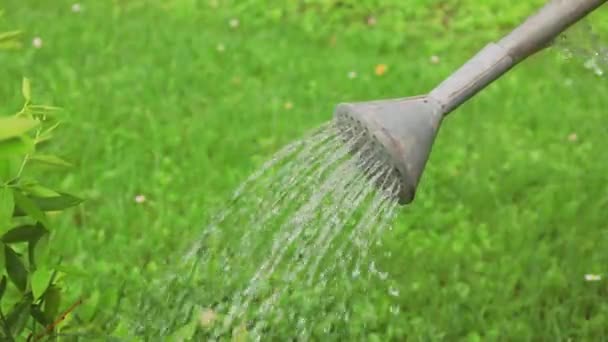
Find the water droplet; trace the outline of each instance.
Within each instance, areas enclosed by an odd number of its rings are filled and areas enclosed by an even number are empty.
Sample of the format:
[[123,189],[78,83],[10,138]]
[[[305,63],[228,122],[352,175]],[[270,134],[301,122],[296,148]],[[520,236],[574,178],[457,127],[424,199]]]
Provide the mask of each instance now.
[[306,324],[307,322],[305,318],[301,317],[300,317],[297,322],[297,325],[298,329],[302,329],[305,333]]
[[373,274],[377,273],[377,270],[375,265],[375,261],[372,261],[369,266],[369,272]]
[[394,315],[398,315],[400,313],[400,309],[399,306],[395,305],[391,305],[389,309],[392,314]]

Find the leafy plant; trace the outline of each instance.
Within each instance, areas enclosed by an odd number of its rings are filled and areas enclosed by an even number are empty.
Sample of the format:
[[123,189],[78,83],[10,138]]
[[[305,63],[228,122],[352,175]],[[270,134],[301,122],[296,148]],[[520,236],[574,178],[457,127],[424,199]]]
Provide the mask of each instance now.
[[[22,44],[18,38],[21,36],[22,32],[18,30],[13,30],[15,31],[0,32],[0,50],[12,50],[21,48]],[[0,17],[1,19],[4,13],[0,8]]]
[[[56,212],[78,205],[82,200],[76,196],[46,187],[33,178],[24,176],[27,169],[39,167],[43,164],[53,167],[65,167],[71,164],[56,156],[40,152],[40,147],[49,140],[59,124],[54,115],[58,108],[32,104],[30,83],[28,79],[23,79],[22,92],[25,102],[23,107],[16,115],[0,117],[0,265],[3,269],[0,273],[0,340],[5,341],[13,341],[26,334],[25,329],[27,325],[32,326],[28,339],[38,340],[55,329],[61,303],[61,290],[58,271],[48,267],[47,244],[49,238],[51,225],[48,217],[48,212]],[[41,326],[43,332],[36,332]]]

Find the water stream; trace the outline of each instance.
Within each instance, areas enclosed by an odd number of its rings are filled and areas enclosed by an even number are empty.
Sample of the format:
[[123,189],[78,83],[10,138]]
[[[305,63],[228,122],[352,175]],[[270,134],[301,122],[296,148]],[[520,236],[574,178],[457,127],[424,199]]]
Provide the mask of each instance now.
[[[289,329],[288,335],[306,339],[314,334],[312,320],[327,320],[328,315],[338,320],[347,321],[349,316],[347,288],[336,289],[337,284],[364,284],[372,278],[384,283],[390,276],[381,270],[369,250],[389,226],[398,206],[395,197],[400,188],[389,164],[378,159],[372,144],[361,144],[361,133],[328,123],[303,138],[283,148],[238,187],[228,204],[203,229],[201,236],[164,279],[150,280],[146,287],[150,290],[141,293],[138,304],[124,316],[131,317],[129,329],[137,336],[168,336],[186,327],[197,330],[197,339],[222,340],[241,334],[258,339],[268,336],[287,336],[280,329]],[[395,297],[398,292],[386,283],[386,292]],[[346,296],[338,300],[336,294]],[[325,330],[333,329],[330,323]]]

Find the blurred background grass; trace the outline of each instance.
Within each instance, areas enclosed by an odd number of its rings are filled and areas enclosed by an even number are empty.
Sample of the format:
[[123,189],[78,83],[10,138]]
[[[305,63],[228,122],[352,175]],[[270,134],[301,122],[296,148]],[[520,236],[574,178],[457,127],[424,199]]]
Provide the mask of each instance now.
[[[66,123],[53,149],[78,165],[69,176],[55,179],[65,188],[82,190],[89,200],[82,208],[58,219],[53,246],[59,250],[71,272],[70,295],[98,293],[102,289],[118,289],[122,282],[160,271],[188,246],[212,214],[244,178],[282,146],[329,119],[336,103],[413,95],[426,92],[488,42],[497,39],[541,5],[543,1],[410,0],[210,1],[183,0],[161,1],[81,1],[76,12],[72,1],[2,0],[0,30],[24,29],[24,48],[0,53],[0,111],[11,114],[20,107],[19,83],[23,75],[32,79],[37,102],[63,106]],[[608,274],[606,211],[608,203],[606,149],[607,80],[584,68],[582,59],[564,60],[555,48],[533,57],[448,117],[436,143],[415,202],[401,211],[378,254],[380,266],[389,271],[401,290],[397,300],[370,284],[365,293],[352,299],[357,310],[348,329],[318,338],[349,340],[568,340],[602,340],[608,338],[608,283],[585,281],[584,274]],[[608,32],[605,7],[588,19],[599,33]],[[81,313],[97,305],[108,307],[117,299],[104,292]],[[377,76],[375,68],[384,63],[386,73]],[[398,304],[398,316],[387,308]],[[139,194],[146,198],[142,204],[134,200]],[[30,43],[39,38],[39,48]]]

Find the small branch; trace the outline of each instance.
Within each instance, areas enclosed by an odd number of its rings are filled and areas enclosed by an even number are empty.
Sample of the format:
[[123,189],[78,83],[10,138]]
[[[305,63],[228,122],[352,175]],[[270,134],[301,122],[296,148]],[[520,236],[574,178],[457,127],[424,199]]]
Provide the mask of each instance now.
[[39,334],[35,336],[31,333],[28,337],[28,342],[33,335],[33,341],[38,341],[44,337],[48,335],[62,322],[66,319],[67,315],[74,311],[77,307],[83,303],[83,299],[79,299],[73,304],[59,316],[59,318],[45,328],[45,330]]

